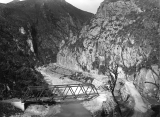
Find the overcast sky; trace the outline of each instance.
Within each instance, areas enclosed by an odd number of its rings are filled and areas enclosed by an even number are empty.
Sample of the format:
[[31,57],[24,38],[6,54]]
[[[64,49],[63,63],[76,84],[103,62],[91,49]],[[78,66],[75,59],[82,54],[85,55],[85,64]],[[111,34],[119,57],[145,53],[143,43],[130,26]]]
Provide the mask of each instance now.
[[[91,12],[95,14],[100,4],[103,0],[65,0],[74,6],[85,11]],[[11,1],[13,0],[0,0],[1,3],[6,3]]]
[[104,0],[65,0],[70,3],[74,6],[76,6],[76,7],[89,12],[96,13],[97,10],[100,5],[100,3]]

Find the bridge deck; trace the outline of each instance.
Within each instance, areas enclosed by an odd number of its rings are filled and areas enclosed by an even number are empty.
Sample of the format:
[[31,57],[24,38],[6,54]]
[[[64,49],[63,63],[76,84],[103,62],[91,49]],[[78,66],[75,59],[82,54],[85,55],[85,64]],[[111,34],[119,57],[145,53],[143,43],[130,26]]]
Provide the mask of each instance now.
[[97,97],[99,94],[95,86],[91,84],[69,84],[65,85],[50,85],[49,87],[41,86],[32,86],[28,87],[23,99],[23,102],[33,102],[50,101],[58,101],[68,99],[75,99],[88,100],[94,98],[92,97]]

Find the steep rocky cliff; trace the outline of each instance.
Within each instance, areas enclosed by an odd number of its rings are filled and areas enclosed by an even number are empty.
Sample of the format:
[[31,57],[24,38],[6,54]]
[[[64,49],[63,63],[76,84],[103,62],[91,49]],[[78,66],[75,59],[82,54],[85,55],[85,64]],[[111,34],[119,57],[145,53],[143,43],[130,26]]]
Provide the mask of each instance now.
[[[21,97],[24,90],[28,85],[40,85],[44,84],[45,86],[44,80],[42,75],[35,70],[35,66],[47,64],[52,62],[56,62],[56,55],[59,50],[60,46],[60,42],[68,43],[70,41],[70,37],[74,36],[79,34],[79,31],[86,21],[90,19],[93,15],[93,14],[80,10],[68,3],[64,0],[32,0],[18,1],[16,0],[7,4],[0,4],[0,76],[1,74],[0,82],[0,98],[5,98],[5,97],[9,98],[9,96],[16,96]],[[12,92],[14,94],[8,94]]]
[[[92,18],[88,24],[84,26],[80,33],[80,35],[72,38],[70,43],[64,43],[59,52],[57,58],[57,62],[61,65],[67,67],[71,69],[81,70],[93,73],[103,74],[107,74],[108,67],[118,64],[122,70],[125,75],[119,76],[129,80],[135,80],[135,85],[141,89],[138,90],[146,96],[153,97],[157,99],[160,80],[159,78],[160,74],[159,66],[160,64],[160,29],[159,25],[160,17],[159,1],[157,0],[104,0],[101,4],[94,18]],[[143,68],[145,72],[142,73]],[[141,77],[143,73],[143,80]]]

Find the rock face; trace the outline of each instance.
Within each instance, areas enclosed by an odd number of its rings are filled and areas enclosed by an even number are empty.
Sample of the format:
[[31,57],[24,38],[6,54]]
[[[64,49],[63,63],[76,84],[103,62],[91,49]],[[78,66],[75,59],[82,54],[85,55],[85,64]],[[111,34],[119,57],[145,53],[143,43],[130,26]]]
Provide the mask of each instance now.
[[[124,69],[129,68],[140,65],[146,59],[150,58],[152,64],[157,61],[159,55],[153,53],[158,53],[159,46],[157,42],[159,37],[158,29],[159,29],[158,23],[158,10],[152,11],[142,11],[140,7],[133,1],[122,1],[124,0],[114,2],[110,2],[106,0],[102,3],[97,12],[96,16],[92,19],[88,25],[84,26],[81,31],[80,35],[77,39],[77,41],[73,41],[68,45],[64,47],[65,49],[60,50],[58,59],[57,59],[59,63],[63,65],[68,64],[65,66],[70,66],[70,62],[71,63],[76,66],[75,62],[80,63],[80,65],[85,65],[89,71],[93,69],[109,63],[114,60],[117,60]],[[79,55],[75,55],[78,51]],[[95,66],[97,62],[98,66]],[[154,15],[157,16],[155,19]],[[73,40],[75,40],[75,36],[74,38]]]
[[136,78],[135,79],[136,88],[138,89],[140,93],[144,95],[149,101],[149,102],[153,104],[157,104],[157,100],[156,102],[157,98],[158,100],[160,99],[159,88],[160,80],[159,78],[160,74],[160,70],[157,65],[153,65],[152,64],[151,69],[146,69],[144,68],[140,70],[137,74]]
[[[70,43],[64,43],[59,52],[57,58],[57,62],[61,65],[73,69],[80,70],[102,74],[107,74],[107,69],[105,68],[118,64],[123,71],[125,75],[122,77],[131,80],[137,79],[136,85],[143,88],[145,86],[149,88],[142,90],[143,94],[150,90],[158,91],[152,87],[159,88],[159,77],[160,69],[159,71],[160,59],[160,39],[160,29],[159,25],[160,15],[159,16],[160,11],[158,3],[160,3],[156,0],[153,1],[149,0],[105,0],[101,4],[94,18],[91,19],[82,29],[80,33],[77,37],[73,36],[71,39]],[[142,79],[140,78],[140,74],[146,75]],[[143,69],[147,70],[139,74]]]

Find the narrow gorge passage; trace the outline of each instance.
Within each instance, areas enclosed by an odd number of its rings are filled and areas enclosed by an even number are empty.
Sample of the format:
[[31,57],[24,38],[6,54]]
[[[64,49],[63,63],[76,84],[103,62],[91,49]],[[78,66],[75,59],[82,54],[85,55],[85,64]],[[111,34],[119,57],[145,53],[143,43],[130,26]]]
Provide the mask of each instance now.
[[[55,112],[55,108],[50,108],[49,109],[50,115],[54,115],[56,117],[91,117],[92,113],[90,111],[92,110],[87,110],[86,106],[83,105],[83,103],[78,101],[78,100],[73,99],[67,100],[65,100],[66,103],[60,105],[59,108],[60,111],[59,112]],[[65,71],[64,73],[63,68],[59,68],[59,74],[58,74],[54,72],[49,69],[45,68],[43,68],[39,70],[43,75],[45,78],[45,79],[49,84],[50,85],[56,85],[71,84],[79,84],[80,82],[72,80],[66,77],[64,80],[64,81],[59,79],[59,78],[61,75],[61,73],[65,74]],[[125,86],[127,90],[133,98],[134,98],[135,102],[134,110],[137,112],[144,113],[146,112],[148,108],[146,104],[144,102],[140,94],[135,87],[132,82],[129,82],[125,80]],[[95,100],[96,102],[95,108],[97,108],[97,105],[100,108],[103,102],[106,98],[106,94],[99,91],[100,95],[93,101],[95,104]],[[27,110],[27,113],[32,113],[34,115],[36,112],[37,114],[39,110],[31,110],[31,112]],[[22,108],[22,106],[18,103],[20,102],[16,103],[13,102],[13,105],[17,107]],[[46,111],[46,107],[45,109],[42,111]],[[69,103],[70,101],[74,103]],[[71,71],[69,72],[73,72],[75,71]],[[67,69],[66,72],[68,73]],[[52,106],[54,107],[54,105]],[[39,113],[41,113],[40,111]],[[93,107],[93,104],[92,105]]]
[[[69,99],[64,101],[67,102],[63,104],[62,103],[60,109],[60,113],[58,113],[54,116],[57,117],[91,117],[92,113],[84,107],[82,103],[81,103],[77,100],[73,99]],[[66,77],[64,80],[64,81],[59,79],[61,76],[70,74],[72,72],[74,73],[75,71],[70,71],[60,67],[59,68],[57,72],[53,71],[53,68],[47,69],[45,68],[40,70],[40,71],[44,76],[46,81],[51,85],[55,85],[72,84],[80,84],[81,82],[70,80],[70,79]],[[74,103],[66,103],[69,102],[70,101],[73,101]]]

